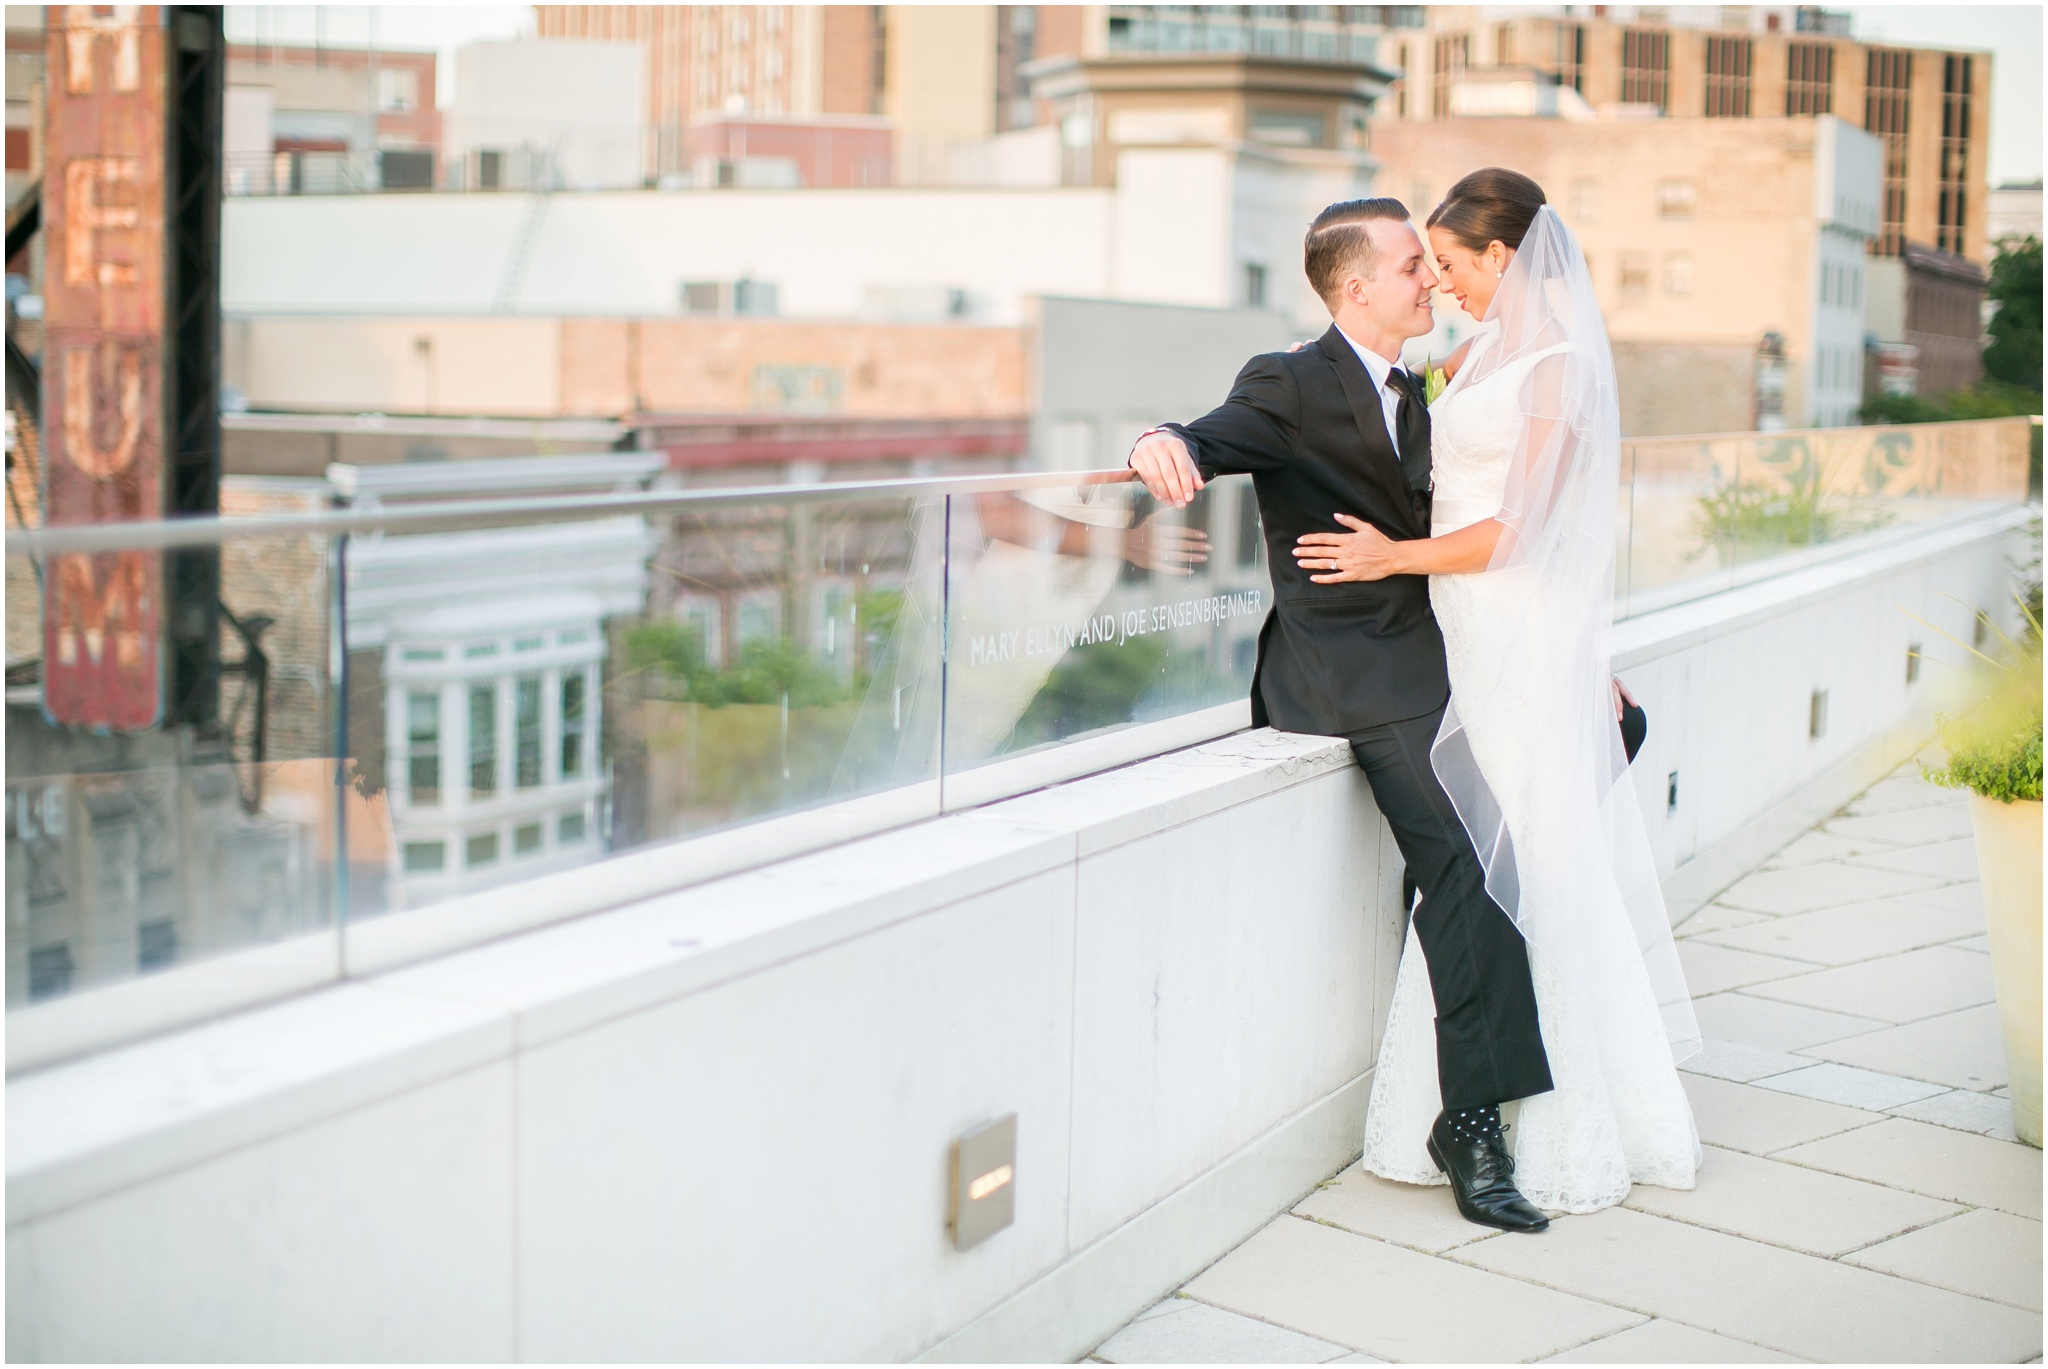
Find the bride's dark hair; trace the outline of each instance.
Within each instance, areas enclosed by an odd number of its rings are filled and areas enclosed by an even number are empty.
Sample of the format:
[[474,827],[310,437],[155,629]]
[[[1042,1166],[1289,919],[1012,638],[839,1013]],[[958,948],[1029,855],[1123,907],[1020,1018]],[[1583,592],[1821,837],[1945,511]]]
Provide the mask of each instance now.
[[1480,254],[1496,239],[1512,250],[1518,250],[1539,209],[1547,202],[1541,187],[1531,178],[1506,168],[1491,167],[1477,170],[1460,179],[1428,217],[1425,228],[1443,227],[1467,250]]

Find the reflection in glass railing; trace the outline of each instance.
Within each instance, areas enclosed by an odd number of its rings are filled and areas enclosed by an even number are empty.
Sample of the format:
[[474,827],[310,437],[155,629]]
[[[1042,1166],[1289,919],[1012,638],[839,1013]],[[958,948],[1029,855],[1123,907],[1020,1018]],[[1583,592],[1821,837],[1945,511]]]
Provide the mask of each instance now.
[[1623,517],[1618,521],[1617,612],[1621,616],[1650,611],[1780,572],[1850,539],[1938,520],[1996,503],[2024,500],[2027,487],[2028,422],[2023,418],[1960,423],[1643,439],[1624,444]]
[[352,916],[416,907],[647,845],[937,777],[941,501],[891,498],[830,503],[721,505],[697,512],[352,539],[349,554],[350,767],[357,792],[383,800],[373,860],[353,877]]
[[[179,1002],[245,1001],[287,959],[293,987],[340,973],[360,948],[336,931],[429,925],[389,915],[480,894],[635,851],[852,799],[873,798],[882,825],[1066,777],[1061,765],[1119,764],[1118,742],[1066,750],[1061,744],[1197,714],[1247,698],[1271,589],[1251,481],[1219,479],[1186,509],[1163,508],[1118,472],[692,495],[639,493],[660,458],[614,454],[556,461],[449,463],[449,474],[346,472],[316,489],[251,482],[219,522],[26,534],[10,528],[7,561],[7,1002],[10,1010],[175,967],[215,966],[217,977]],[[2026,498],[2028,430],[2025,419],[1902,428],[1640,440],[1625,447],[1616,607],[1624,616],[1695,598],[1958,513]],[[418,504],[482,473],[515,503]],[[313,514],[338,492],[358,501],[352,513]],[[604,492],[563,503],[567,486]]]
[[[331,548],[327,539],[289,536],[233,540],[218,548],[35,556],[10,549],[7,560],[7,1001],[10,1008],[233,951],[294,941],[334,927],[337,824],[333,756],[334,694],[328,672]],[[163,611],[174,601],[185,610],[180,620]]]
[[945,716],[946,770],[949,775],[1079,737],[1245,699],[1270,593],[1249,478],[1215,480],[1184,509],[1165,509],[1134,484],[1095,484],[959,496],[951,500],[947,613],[949,645]]

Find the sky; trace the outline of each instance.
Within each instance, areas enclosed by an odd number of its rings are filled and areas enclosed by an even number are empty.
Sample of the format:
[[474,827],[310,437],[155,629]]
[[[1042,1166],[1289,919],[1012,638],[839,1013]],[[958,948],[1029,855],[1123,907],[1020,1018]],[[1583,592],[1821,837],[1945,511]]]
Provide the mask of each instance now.
[[[2041,5],[1847,5],[1854,37],[1912,44],[1949,45],[1988,49],[1994,54],[1989,178],[1992,184],[2042,177],[2043,110],[2042,11]],[[225,23],[232,40],[309,44],[318,36],[335,45],[360,46],[373,38],[379,46],[439,50],[438,103],[446,108],[454,92],[453,52],[464,43],[483,38],[509,38],[534,31],[531,6],[492,4],[371,6],[227,6]]]

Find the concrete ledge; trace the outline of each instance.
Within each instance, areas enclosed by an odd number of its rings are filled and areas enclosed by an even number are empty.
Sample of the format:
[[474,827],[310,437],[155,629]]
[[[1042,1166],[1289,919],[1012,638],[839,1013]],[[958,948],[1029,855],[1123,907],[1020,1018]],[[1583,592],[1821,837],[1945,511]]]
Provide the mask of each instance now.
[[1079,1360],[1151,1302],[1170,1293],[1359,1157],[1372,1072],[1368,1072],[1274,1127],[1216,1167],[1074,1255],[1052,1271],[924,1352],[917,1363],[1059,1363]]

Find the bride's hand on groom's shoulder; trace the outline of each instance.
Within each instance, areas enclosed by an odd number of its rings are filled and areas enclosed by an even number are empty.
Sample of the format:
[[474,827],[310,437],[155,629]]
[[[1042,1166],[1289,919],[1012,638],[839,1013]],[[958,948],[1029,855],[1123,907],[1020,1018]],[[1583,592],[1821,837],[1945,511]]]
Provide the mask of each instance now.
[[1299,566],[1318,584],[1377,581],[1403,572],[1399,559],[1401,546],[1370,524],[1349,515],[1337,513],[1336,520],[1353,531],[1346,533],[1311,533],[1300,536],[1292,550]]

